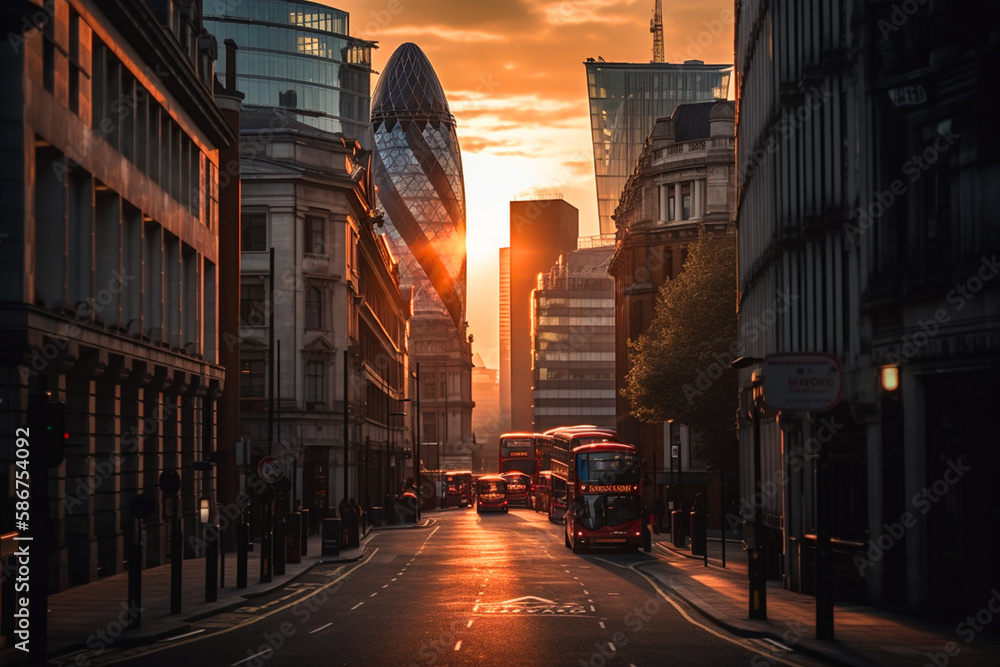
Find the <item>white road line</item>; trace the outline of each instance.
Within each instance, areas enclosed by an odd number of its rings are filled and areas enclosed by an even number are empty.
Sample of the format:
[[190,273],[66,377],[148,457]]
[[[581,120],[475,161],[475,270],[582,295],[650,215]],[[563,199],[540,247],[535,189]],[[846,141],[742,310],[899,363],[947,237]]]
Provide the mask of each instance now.
[[461,647],[462,643],[462,640],[458,640],[454,648],[455,651],[459,651]]
[[364,604],[363,600],[362,602],[360,602],[350,609],[352,611],[356,609]]
[[597,611],[596,610],[594,606],[595,605],[590,605],[590,610],[593,612]]
[[473,624],[473,620],[470,619],[467,624],[467,628],[471,628]]
[[370,599],[372,597],[378,596],[376,595],[379,593],[375,592],[370,595]]
[[383,589],[387,588],[389,585],[390,584],[386,584],[382,586]]
[[614,644],[610,642],[609,641],[609,646],[612,652],[616,651],[616,648]]
[[234,663],[232,663],[231,667],[235,667],[249,661],[264,655],[275,652],[271,648],[267,648],[267,649],[257,654],[248,657],[244,659]]
[[318,632],[329,627],[334,623],[330,622],[322,626],[311,631],[310,630],[310,634],[313,634]]
[[589,592],[586,590],[585,590],[582,592],[586,595],[589,595]]
[[671,604],[687,621],[714,636],[730,643],[741,647],[749,651],[762,656],[773,662],[777,662],[792,667],[796,667],[796,663],[790,662],[770,653],[765,653],[748,642],[731,638],[696,620],[692,617],[671,597],[662,589],[657,579],[652,575],[648,574],[638,567],[641,563],[634,563],[626,569],[631,569],[645,577],[662,598]]
[[606,629],[605,625],[603,621],[602,620],[599,624],[601,629]]
[[[281,607],[273,609],[254,617],[252,621],[232,625],[230,627],[197,637],[190,638],[176,644],[165,645],[140,653],[142,657],[181,645],[203,640],[212,637],[216,637],[250,625],[299,604],[303,601],[313,597],[335,585],[366,564],[378,553],[379,548],[375,548],[358,562],[345,571],[342,575],[316,588],[306,595]],[[103,664],[113,664],[134,658],[135,654],[123,656],[119,659],[109,660]]]
[[160,640],[164,642],[175,641],[184,638],[199,634],[205,632],[205,629],[199,629],[185,634],[167,638]]

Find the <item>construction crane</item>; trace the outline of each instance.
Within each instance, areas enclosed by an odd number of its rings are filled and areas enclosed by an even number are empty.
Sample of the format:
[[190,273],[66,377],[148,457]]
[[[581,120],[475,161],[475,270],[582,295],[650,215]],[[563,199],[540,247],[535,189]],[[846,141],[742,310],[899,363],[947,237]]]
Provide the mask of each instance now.
[[655,0],[654,18],[650,20],[650,32],[653,33],[653,58],[652,62],[665,62],[663,35],[662,10],[662,0]]

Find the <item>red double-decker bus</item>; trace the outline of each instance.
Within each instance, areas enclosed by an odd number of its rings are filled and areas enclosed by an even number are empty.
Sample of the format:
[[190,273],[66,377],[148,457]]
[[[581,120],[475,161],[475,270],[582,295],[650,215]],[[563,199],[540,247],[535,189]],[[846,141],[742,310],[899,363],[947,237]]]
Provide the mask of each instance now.
[[640,460],[637,448],[632,445],[610,442],[596,442],[575,447],[569,452],[567,493],[568,507],[565,517],[565,545],[576,553],[585,547],[613,547],[630,548],[642,546],[642,520]]
[[541,470],[539,457],[543,450],[541,443],[543,439],[540,434],[516,432],[518,433],[507,433],[500,436],[499,443],[499,474],[514,472],[520,472],[529,476],[532,483],[537,483],[538,472]]

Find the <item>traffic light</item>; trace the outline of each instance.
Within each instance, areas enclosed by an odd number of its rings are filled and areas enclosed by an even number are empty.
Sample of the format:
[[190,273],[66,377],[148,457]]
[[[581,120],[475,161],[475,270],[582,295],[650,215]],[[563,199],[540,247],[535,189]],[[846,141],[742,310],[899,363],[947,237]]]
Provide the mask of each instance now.
[[32,449],[37,448],[46,467],[57,467],[64,461],[65,449],[69,435],[66,428],[66,414],[65,403],[53,399],[49,391],[33,395],[29,408],[29,425]]

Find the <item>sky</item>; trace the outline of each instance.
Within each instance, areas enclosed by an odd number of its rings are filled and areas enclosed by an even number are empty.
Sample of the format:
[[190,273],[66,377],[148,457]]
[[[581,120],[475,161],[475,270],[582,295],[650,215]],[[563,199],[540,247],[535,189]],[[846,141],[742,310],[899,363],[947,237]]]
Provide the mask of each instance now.
[[[509,243],[509,201],[558,193],[580,211],[580,236],[598,234],[596,194],[584,60],[600,56],[610,62],[649,62],[653,56],[650,29],[654,0],[321,0],[325,4],[350,12],[350,35],[379,42],[373,54],[373,69],[379,73],[397,46],[414,41],[428,57],[441,82],[456,122],[463,162],[466,196],[468,275],[468,316],[474,349],[491,368],[499,367],[499,305],[498,250]],[[700,59],[707,63],[733,63],[733,0],[669,0],[664,3],[664,43],[667,62]],[[379,76],[372,76],[373,92]]]

